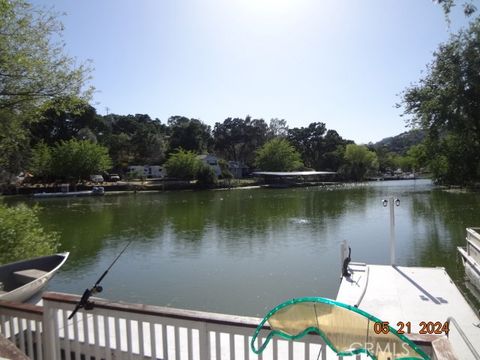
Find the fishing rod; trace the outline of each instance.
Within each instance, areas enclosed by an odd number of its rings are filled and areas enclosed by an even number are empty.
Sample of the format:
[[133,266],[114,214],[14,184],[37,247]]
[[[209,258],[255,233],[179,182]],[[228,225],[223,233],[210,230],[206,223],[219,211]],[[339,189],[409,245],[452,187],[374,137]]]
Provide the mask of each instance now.
[[68,318],[70,321],[77,312],[80,308],[84,308],[86,310],[92,310],[95,304],[91,301],[89,299],[91,295],[102,292],[104,288],[100,284],[109,271],[129,246],[132,243],[133,239],[131,239],[110,265],[91,288],[85,290],[80,300],[77,304],[73,311]]

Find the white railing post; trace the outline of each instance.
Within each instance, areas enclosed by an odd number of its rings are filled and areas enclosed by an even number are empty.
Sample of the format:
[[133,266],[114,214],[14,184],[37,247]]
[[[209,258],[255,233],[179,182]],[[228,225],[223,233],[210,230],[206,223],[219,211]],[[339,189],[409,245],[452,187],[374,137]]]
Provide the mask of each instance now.
[[51,360],[58,360],[56,348],[57,348],[57,329],[55,328],[56,320],[56,309],[51,305],[49,301],[44,300],[43,325],[43,337],[42,342],[43,342],[45,358]]

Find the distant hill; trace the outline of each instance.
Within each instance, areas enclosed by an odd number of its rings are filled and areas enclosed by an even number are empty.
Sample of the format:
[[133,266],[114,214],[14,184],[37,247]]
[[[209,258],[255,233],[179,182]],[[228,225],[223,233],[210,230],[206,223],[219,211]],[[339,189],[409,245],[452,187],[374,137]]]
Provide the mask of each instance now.
[[392,152],[403,155],[406,153],[411,146],[416,145],[422,142],[425,137],[425,132],[422,130],[409,130],[411,131],[404,132],[398,135],[391,137],[385,138],[378,142],[372,145],[376,149],[383,149],[387,152]]

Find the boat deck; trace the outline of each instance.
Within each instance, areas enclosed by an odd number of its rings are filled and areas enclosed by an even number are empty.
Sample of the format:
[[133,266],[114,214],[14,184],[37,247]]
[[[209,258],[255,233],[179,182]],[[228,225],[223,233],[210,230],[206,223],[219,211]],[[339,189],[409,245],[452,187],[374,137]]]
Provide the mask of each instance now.
[[[480,319],[464,298],[451,279],[443,268],[408,267],[379,265],[371,265],[356,263],[352,263],[349,267],[352,274],[350,279],[343,277],[337,297],[337,301],[356,306],[384,321],[388,321],[393,328],[398,330],[401,325],[409,322],[411,326],[411,334],[419,334],[422,327],[421,323],[445,323],[449,317],[454,318],[476,351],[480,353]],[[476,359],[454,325],[450,323],[450,331],[448,336],[454,350],[459,359]],[[432,327],[426,327],[427,333],[432,333]]]

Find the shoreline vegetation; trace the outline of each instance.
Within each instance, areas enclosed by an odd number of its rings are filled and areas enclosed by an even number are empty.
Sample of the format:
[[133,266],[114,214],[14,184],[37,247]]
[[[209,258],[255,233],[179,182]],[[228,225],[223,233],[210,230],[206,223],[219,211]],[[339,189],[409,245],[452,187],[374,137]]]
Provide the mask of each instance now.
[[[357,182],[340,180],[338,181],[299,181],[279,184],[266,182],[261,178],[250,178],[227,180],[219,180],[214,186],[206,187],[200,187],[196,180],[182,180],[152,179],[133,181],[108,182],[100,183],[87,182],[75,184],[68,184],[69,191],[81,191],[90,190],[94,187],[99,186],[103,187],[105,191],[104,195],[116,195],[126,193],[138,193],[172,191],[186,191],[219,190],[250,189],[255,188],[269,188],[276,189],[280,188],[311,187],[332,187],[359,186],[370,182],[383,181],[416,180],[428,179],[431,177],[422,175],[412,179],[399,179],[369,180]],[[46,184],[29,184],[10,188],[2,194],[8,196],[17,195],[30,196],[36,193],[50,193],[61,192],[67,183],[50,183]],[[443,187],[449,191],[467,191],[471,188],[459,187]],[[480,186],[474,189],[480,189]]]

